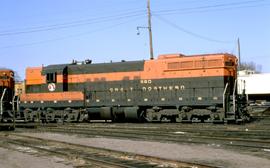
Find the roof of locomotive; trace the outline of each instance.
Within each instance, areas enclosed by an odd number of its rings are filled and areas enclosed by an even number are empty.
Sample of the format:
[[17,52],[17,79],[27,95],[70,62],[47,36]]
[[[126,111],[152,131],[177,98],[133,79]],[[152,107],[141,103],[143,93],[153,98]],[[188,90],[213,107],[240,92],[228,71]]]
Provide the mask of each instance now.
[[13,76],[14,75],[14,71],[10,69],[1,68],[0,71],[0,76],[7,76],[5,75],[11,76],[9,75]]
[[[115,72],[126,72],[139,71],[143,71],[144,69],[144,60],[140,60],[142,61],[125,61],[119,62],[99,63],[83,62],[80,64],[76,64],[78,63],[74,62],[70,64],[63,64],[49,65],[42,68],[42,74],[53,73],[63,74],[65,69],[66,70],[67,70],[69,74],[87,74]],[[202,57],[221,56],[230,56],[234,57],[236,56],[226,53],[205,54],[195,55],[189,55],[187,56],[182,54],[176,53],[178,54],[169,54],[159,55],[158,58],[153,61],[160,60],[176,58]]]
[[233,55],[228,53],[222,53],[206,54],[200,54],[188,55],[184,55],[180,53],[175,53],[173,54],[165,54],[159,55],[157,59],[160,60],[166,59],[177,58],[187,58],[202,57],[209,57],[224,56],[237,57]]
[[97,73],[117,72],[122,72],[139,71],[143,71],[144,69],[144,60],[140,61],[126,61],[118,62],[102,63],[90,64],[92,63],[85,64],[87,63],[81,64],[65,64],[53,65],[49,65],[45,67],[43,67],[42,72],[42,74],[51,73],[55,73],[55,72],[60,74],[64,72],[65,68],[67,68],[68,73],[71,74],[83,74],[88,73],[86,74]]
[[13,72],[13,70],[6,68],[0,68],[0,73],[2,71],[6,71],[4,72],[8,71]]

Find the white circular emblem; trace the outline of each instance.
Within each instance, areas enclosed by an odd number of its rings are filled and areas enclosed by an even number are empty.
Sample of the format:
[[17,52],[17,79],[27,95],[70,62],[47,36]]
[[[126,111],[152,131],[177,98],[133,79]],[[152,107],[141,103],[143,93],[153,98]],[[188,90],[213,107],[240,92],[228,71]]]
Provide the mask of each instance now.
[[49,83],[48,86],[48,90],[51,92],[55,91],[56,87],[55,83]]

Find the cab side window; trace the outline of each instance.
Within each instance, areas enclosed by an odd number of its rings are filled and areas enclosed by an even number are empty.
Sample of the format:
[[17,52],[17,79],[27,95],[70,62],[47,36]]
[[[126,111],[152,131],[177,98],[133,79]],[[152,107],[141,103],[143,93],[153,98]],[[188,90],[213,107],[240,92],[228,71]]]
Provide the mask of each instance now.
[[57,82],[56,79],[56,73],[49,73],[46,75],[46,79],[47,83],[56,83]]
[[2,80],[8,79],[8,76],[4,75],[5,76],[0,76],[0,79],[4,79]]

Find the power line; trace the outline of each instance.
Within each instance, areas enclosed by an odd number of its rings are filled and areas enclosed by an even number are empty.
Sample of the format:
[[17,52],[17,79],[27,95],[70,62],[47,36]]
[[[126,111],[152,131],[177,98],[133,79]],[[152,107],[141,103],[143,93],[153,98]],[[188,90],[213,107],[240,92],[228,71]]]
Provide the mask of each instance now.
[[270,4],[264,4],[262,5],[252,5],[248,6],[232,7],[222,8],[207,10],[208,9],[204,10],[199,10],[182,12],[178,11],[180,12],[175,12],[162,14],[162,16],[168,15],[181,14],[188,14],[201,13],[212,12],[219,11],[217,12],[231,10],[235,9],[252,8],[261,7],[265,7],[270,6]]
[[141,12],[145,10],[140,10],[140,13],[139,11],[133,12],[129,12],[125,14],[117,15],[113,16],[103,17],[88,19],[81,20],[70,22],[45,26],[40,26],[27,28],[13,31],[0,31],[0,36],[7,36],[16,35],[33,33],[40,32],[55,30],[63,29],[81,26],[97,23],[107,22],[117,20],[128,18],[145,15],[145,14]]
[[[184,8],[176,9],[166,10],[162,10],[154,11],[155,13],[164,15],[180,13],[187,12],[191,12],[195,10],[195,11],[197,10],[216,9],[224,7],[246,7],[242,5],[251,5],[252,4],[256,6],[261,6],[268,5],[270,4],[263,4],[261,3],[260,2],[264,2],[267,0],[253,0],[251,1],[246,1],[231,3],[227,3],[212,5],[200,6],[196,7]],[[261,4],[258,4],[258,2],[259,2]],[[249,7],[251,6],[247,6]]]
[[[130,17],[139,16],[144,14],[145,10],[135,10],[135,11],[124,13],[117,15],[112,16],[102,17],[87,19],[80,20],[69,22],[44,26],[28,27],[29,28],[10,30],[6,30],[0,31],[0,36],[7,36],[25,34],[40,32],[69,28],[88,25],[90,24],[106,22],[121,19],[128,17]],[[258,0],[254,1],[254,0],[250,1],[248,1],[233,3],[220,4],[207,6],[196,7],[190,8],[186,8],[170,10],[161,10],[154,12],[157,14],[167,15],[181,13],[181,14],[190,13],[189,11],[198,12],[205,12],[203,11],[195,11],[193,10],[214,8],[228,6],[245,4],[250,3],[258,2]],[[266,0],[259,0],[261,2]]]
[[[181,5],[185,5],[188,4],[186,5],[193,4],[201,4],[201,3],[205,4],[206,2],[206,1],[210,2],[208,1],[219,1],[221,0],[187,0],[185,1],[181,0]],[[154,2],[156,3],[151,6],[156,7],[162,6],[162,7],[171,5],[167,2],[169,1],[159,0],[161,1]],[[179,2],[179,0],[175,0],[178,2]],[[160,2],[162,1],[163,3]]]
[[244,5],[252,3],[255,4],[253,3],[263,2],[267,0],[249,0],[251,1],[246,1],[231,3],[227,3],[212,5],[208,5],[195,7],[185,8],[175,9],[163,10],[155,11],[155,13],[160,13],[158,14],[170,12],[180,11],[191,10],[198,9],[213,8],[221,7],[230,6],[235,6]]
[[176,29],[181,31],[185,33],[195,37],[198,38],[212,42],[221,43],[231,43],[234,41],[223,41],[211,38],[201,35],[198,34],[190,31],[175,24],[176,23],[171,22],[168,20],[156,14],[153,14],[153,16],[157,18],[167,24],[175,28]]
[[123,12],[115,15],[111,15],[99,17],[95,17],[91,18],[77,20],[66,22],[55,24],[45,25],[39,26],[35,26],[29,27],[18,29],[4,30],[0,31],[0,33],[10,32],[15,31],[19,31],[35,29],[47,27],[51,27],[58,26],[67,25],[77,23],[83,23],[85,22],[98,20],[105,19],[113,18],[118,17],[124,16],[132,14],[143,13],[145,13],[145,10],[143,10],[139,9],[141,10],[136,10],[127,12]]
[[[138,3],[138,1],[136,0],[127,0],[123,1],[120,5],[114,2],[115,1],[109,2],[104,1],[102,5],[102,3],[96,4],[94,4],[94,6],[92,1],[89,1],[90,5],[86,5],[82,6],[77,1],[76,5],[74,5],[73,4],[72,9],[70,9],[64,5],[60,6],[64,8],[60,8],[56,6],[51,7],[49,13],[45,13],[43,10],[38,12],[38,13],[27,15],[23,15],[25,16],[23,17],[28,19],[33,17],[45,16],[49,14],[54,16],[54,18],[62,15],[62,14],[66,15],[67,14],[79,14],[91,11],[94,8],[96,10],[95,14],[101,15],[105,13],[107,15],[111,15],[116,14],[120,12],[129,12],[135,10],[141,10],[141,6],[140,8],[133,8],[135,7],[130,8],[126,8],[125,5],[129,5],[131,6],[134,2]],[[121,4],[121,10],[116,9],[117,10],[110,10],[110,12],[108,12],[108,8],[106,7],[109,7],[109,9],[114,9],[117,7],[120,7]],[[8,17],[1,17],[0,20],[5,20],[9,19],[10,21],[10,16]],[[46,5],[47,2],[45,0],[44,4]],[[78,4],[79,8],[77,8],[77,6]],[[26,5],[29,6],[30,4]]]
[[137,17],[132,19],[131,19],[124,22],[119,23],[108,26],[103,28],[90,31],[66,36],[61,37],[52,39],[39,41],[28,43],[21,44],[15,45],[6,46],[0,47],[0,49],[7,49],[11,48],[24,47],[36,45],[52,42],[59,41],[71,38],[74,38],[82,36],[91,34],[102,31],[110,29],[124,24],[129,23],[142,18],[143,17]]

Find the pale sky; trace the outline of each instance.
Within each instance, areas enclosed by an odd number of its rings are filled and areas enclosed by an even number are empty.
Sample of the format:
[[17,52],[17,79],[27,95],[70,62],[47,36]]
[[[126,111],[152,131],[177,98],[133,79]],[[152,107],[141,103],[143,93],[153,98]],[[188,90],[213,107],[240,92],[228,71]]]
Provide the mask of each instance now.
[[[29,66],[37,66],[53,64],[69,63],[74,59],[81,61],[90,58],[94,63],[127,60],[136,60],[149,59],[148,29],[140,29],[140,35],[137,35],[137,26],[147,27],[146,0],[24,0],[0,0],[0,54],[1,60],[0,67],[15,69],[24,80],[25,68]],[[270,7],[270,0],[151,0],[153,40],[155,58],[160,54],[173,53],[182,53],[186,55],[213,53],[231,53],[237,55],[237,38],[240,37],[241,47],[241,55],[242,61],[253,61],[257,64],[262,66],[262,72],[270,72]]]

